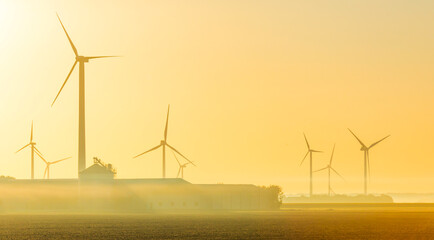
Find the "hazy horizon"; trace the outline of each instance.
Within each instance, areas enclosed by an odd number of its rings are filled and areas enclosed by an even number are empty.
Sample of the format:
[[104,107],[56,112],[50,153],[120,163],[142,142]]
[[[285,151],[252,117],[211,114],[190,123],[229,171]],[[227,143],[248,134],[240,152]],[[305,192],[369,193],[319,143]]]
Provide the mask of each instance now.
[[[29,142],[31,121],[34,120],[34,140],[48,161],[53,161],[69,156],[73,158],[50,167],[50,178],[77,178],[78,90],[78,68],[73,72],[55,105],[50,106],[74,61],[74,54],[56,17],[58,13],[81,55],[121,55],[122,58],[96,60],[86,64],[86,119],[87,167],[93,163],[92,157],[98,157],[118,170],[118,178],[161,178],[161,150],[133,159],[138,154],[159,144],[163,136],[167,105],[171,105],[168,133],[168,142],[197,164],[184,169],[185,180],[194,183],[250,183],[260,185],[280,185],[285,193],[309,193],[309,171],[307,162],[299,166],[306,151],[303,131],[313,148],[326,152],[314,155],[314,170],[326,167],[332,148],[336,144],[333,167],[346,178],[346,182],[332,175],[332,187],[336,193],[363,193],[363,154],[357,141],[346,129],[350,128],[368,145],[387,135],[392,135],[371,150],[371,178],[367,191],[373,193],[432,193],[434,158],[433,138],[434,134],[434,74],[432,70],[434,47],[434,2],[425,0],[413,1],[330,1],[313,4],[305,1],[190,1],[181,3],[172,1],[56,1],[0,0],[0,131],[3,136],[0,146],[0,175],[8,175],[18,178],[30,178],[30,150],[14,152]],[[314,193],[327,193],[327,174],[323,172],[314,174]],[[167,177],[176,177],[178,165],[170,151],[167,155]],[[35,177],[42,178],[46,166],[42,160],[36,158]]]

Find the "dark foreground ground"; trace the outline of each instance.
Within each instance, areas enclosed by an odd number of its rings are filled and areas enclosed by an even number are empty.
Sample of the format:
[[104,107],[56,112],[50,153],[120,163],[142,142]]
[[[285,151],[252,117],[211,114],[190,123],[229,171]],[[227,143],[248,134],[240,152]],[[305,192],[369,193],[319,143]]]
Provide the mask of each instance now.
[[198,213],[191,214],[183,213],[165,213],[132,215],[104,214],[96,215],[74,214],[8,214],[0,215],[0,239],[34,239],[38,240],[57,239],[67,240],[72,239],[434,239],[434,208],[412,208],[380,208],[289,208],[274,212]]

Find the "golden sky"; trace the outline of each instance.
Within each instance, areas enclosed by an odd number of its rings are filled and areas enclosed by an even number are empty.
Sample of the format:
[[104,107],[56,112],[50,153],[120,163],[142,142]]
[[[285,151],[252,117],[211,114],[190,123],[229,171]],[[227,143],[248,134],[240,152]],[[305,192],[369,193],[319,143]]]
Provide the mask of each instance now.
[[[357,142],[345,128],[350,127],[367,145],[389,134],[393,135],[371,150],[371,192],[431,192],[434,182],[434,78],[434,1],[256,1],[206,1],[200,0],[178,1],[132,1],[94,0],[60,1],[0,0],[0,174],[30,178],[30,150],[13,153],[28,142],[31,120],[35,125],[35,141],[49,161],[69,156],[74,158],[50,167],[51,178],[74,178],[77,174],[78,102],[78,67],[74,72],[54,107],[49,107],[74,62],[74,54],[56,17],[57,11],[81,55],[122,55],[122,58],[100,59],[86,64],[86,105],[87,165],[95,155],[117,167],[119,178],[161,177],[161,150],[136,159],[131,157],[158,144],[163,136],[167,104],[171,104],[168,142],[198,164],[185,168],[185,179],[194,183],[251,183],[263,185],[280,184],[287,193],[308,193],[308,164],[299,165],[306,150],[303,132],[308,136],[313,147],[327,152],[314,156],[314,169],[322,168],[327,164],[333,144],[336,143],[334,166],[346,179],[346,183],[333,175],[334,192],[363,192],[363,155]],[[314,192],[326,192],[326,173],[314,174]],[[176,177],[177,163],[169,152],[167,176]],[[37,159],[35,176],[41,179],[44,169],[43,162]]]

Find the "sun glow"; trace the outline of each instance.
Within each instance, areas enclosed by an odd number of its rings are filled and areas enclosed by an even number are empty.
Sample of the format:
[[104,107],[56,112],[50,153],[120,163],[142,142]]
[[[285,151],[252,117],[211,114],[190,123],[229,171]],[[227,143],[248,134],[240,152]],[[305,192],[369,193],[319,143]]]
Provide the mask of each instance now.
[[9,42],[11,38],[9,36],[14,26],[13,25],[14,5],[10,2],[1,0],[0,3],[0,50],[3,51],[9,47],[11,45],[8,45]]
[[[335,182],[334,191],[363,191],[363,156],[358,143],[346,128],[352,128],[364,141],[371,142],[389,134],[393,135],[372,151],[372,191],[400,191],[407,182],[428,178],[433,181],[429,169],[434,163],[424,160],[433,158],[434,154],[430,138],[434,133],[433,89],[431,31],[420,31],[421,21],[427,29],[433,29],[432,12],[429,3],[409,7],[409,3],[392,1],[354,1],[350,4],[343,4],[339,1],[328,1],[327,8],[298,1],[223,1],[187,1],[177,4],[165,1],[107,1],[0,0],[0,133],[8,138],[0,145],[0,174],[23,178],[30,178],[29,150],[14,154],[28,139],[32,119],[38,148],[51,160],[73,156],[50,170],[50,178],[73,178],[77,176],[78,108],[78,69],[74,70],[55,105],[50,107],[73,63],[75,56],[56,15],[58,13],[80,54],[95,56],[109,54],[125,56],[117,59],[103,59],[86,64],[86,159],[98,157],[116,167],[120,178],[162,177],[161,152],[153,152],[134,160],[133,156],[157,144],[164,128],[167,105],[171,104],[169,142],[198,166],[185,171],[186,179],[196,183],[230,182],[268,185],[278,182],[286,191],[305,192],[309,190],[308,165],[298,166],[305,151],[303,131],[315,147],[328,153],[315,155],[314,170],[325,166],[334,142],[336,147],[333,165],[349,182]],[[327,191],[327,179],[322,172],[314,175],[314,191]],[[167,176],[176,177],[179,167],[172,155],[167,153]],[[46,164],[39,160],[35,162],[35,178],[42,178]],[[427,183],[408,186],[410,190],[431,191]],[[422,139],[417,144],[410,139]]]

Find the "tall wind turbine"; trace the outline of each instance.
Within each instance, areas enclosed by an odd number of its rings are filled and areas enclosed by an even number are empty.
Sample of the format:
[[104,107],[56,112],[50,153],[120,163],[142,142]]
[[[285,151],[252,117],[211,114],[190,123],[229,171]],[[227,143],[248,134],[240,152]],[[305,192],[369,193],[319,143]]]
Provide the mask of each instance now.
[[333,148],[329,164],[325,167],[315,171],[313,172],[317,172],[328,169],[328,196],[331,196],[331,192],[335,193],[334,192],[331,187],[331,170],[333,171],[339,176],[343,179],[344,179],[332,166],[332,162],[335,148],[335,144],[333,147]]
[[179,168],[177,175],[177,179],[181,173],[181,178],[183,179],[184,168],[186,168],[188,164],[193,164],[191,165],[196,166],[193,162],[189,162],[182,164],[181,163],[178,159],[175,153],[173,152],[172,152],[177,162],[178,162]]
[[157,149],[160,147],[162,147],[162,175],[164,179],[166,175],[165,172],[166,165],[165,160],[165,158],[166,146],[173,150],[174,151],[185,159],[190,163],[194,165],[190,160],[183,155],[177,150],[173,147],[167,143],[168,122],[169,116],[170,104],[168,107],[166,123],[164,133],[164,138],[165,139],[161,140],[160,144],[151,149],[144,152],[133,157],[134,158],[136,158],[142,155]]
[[302,164],[308,155],[310,156],[310,195],[312,198],[313,192],[312,175],[313,171],[312,170],[312,153],[322,153],[322,151],[315,150],[310,148],[310,147],[309,143],[305,134],[304,133],[304,137],[307,145],[308,150],[301,163],[299,164],[302,165]]
[[390,136],[390,135],[387,136],[375,142],[368,147],[349,129],[348,129],[351,133],[358,141],[361,145],[361,149],[360,150],[364,152],[364,194],[367,195],[367,183],[368,173],[370,177],[370,167],[369,150],[376,145]]
[[53,102],[51,106],[53,106],[69,78],[77,63],[79,63],[79,128],[78,151],[78,173],[86,168],[85,129],[85,68],[85,63],[89,62],[89,60],[94,59],[100,58],[117,57],[115,56],[83,56],[79,55],[77,50],[67,32],[65,28],[58,15],[57,16],[64,31],[70,44],[75,55],[76,59],[72,67],[60,89]]
[[30,142],[23,147],[21,148],[17,151],[15,152],[17,153],[26,148],[26,147],[30,147],[31,149],[31,179],[34,179],[34,157],[35,153],[39,156],[41,157],[42,155],[38,149],[36,148],[35,144],[37,143],[33,142],[33,120],[31,126]]
[[44,162],[46,163],[46,167],[44,173],[43,178],[45,178],[49,179],[50,169],[49,167],[53,164],[59,163],[59,162],[72,158],[70,157],[64,158],[56,161],[50,162],[49,162],[41,156],[39,155]]

